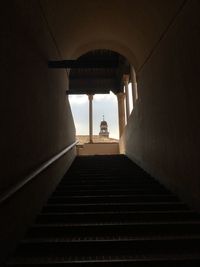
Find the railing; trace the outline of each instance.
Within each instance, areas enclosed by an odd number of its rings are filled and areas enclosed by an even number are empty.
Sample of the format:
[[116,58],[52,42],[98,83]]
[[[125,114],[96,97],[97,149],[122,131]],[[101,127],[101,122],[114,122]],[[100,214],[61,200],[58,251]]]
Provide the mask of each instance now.
[[63,150],[59,153],[53,157],[42,164],[36,169],[28,175],[21,181],[17,183],[11,188],[4,193],[0,195],[0,204],[4,202],[25,185],[32,180],[39,174],[43,171],[49,166],[56,161],[70,150],[79,142],[77,141],[76,141],[70,145]]

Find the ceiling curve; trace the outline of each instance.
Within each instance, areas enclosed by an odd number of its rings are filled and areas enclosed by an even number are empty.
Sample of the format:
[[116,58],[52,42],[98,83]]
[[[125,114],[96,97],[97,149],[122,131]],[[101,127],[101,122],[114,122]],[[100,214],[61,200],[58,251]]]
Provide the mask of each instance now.
[[169,25],[173,18],[176,14],[184,0],[169,0],[165,1],[157,0],[108,0],[77,0],[73,1],[59,0],[42,0],[40,2],[48,23],[58,47],[61,52],[63,59],[72,59],[78,52],[82,48],[90,44],[90,50],[94,44],[93,50],[99,48],[110,49],[110,47],[98,47],[98,44],[112,44],[113,47],[122,47],[126,48],[130,55],[129,61],[133,64],[136,70],[143,64],[151,52],[153,48]]

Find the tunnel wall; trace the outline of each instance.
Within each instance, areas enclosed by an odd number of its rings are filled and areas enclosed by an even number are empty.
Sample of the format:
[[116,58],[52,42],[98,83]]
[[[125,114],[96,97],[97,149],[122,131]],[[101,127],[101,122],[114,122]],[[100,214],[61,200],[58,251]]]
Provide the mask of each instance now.
[[[75,129],[71,111],[68,100],[66,97],[67,81],[67,73],[63,70],[48,69],[48,59],[59,59],[60,55],[41,9],[37,1],[5,1],[1,8],[2,13],[0,17],[1,25],[0,57],[1,89],[0,105],[1,111],[1,140],[0,138],[1,156],[0,193],[3,193],[22,179],[41,164],[55,155],[71,144],[75,141]],[[14,247],[17,241],[24,233],[27,227],[34,219],[36,214],[40,209],[75,157],[76,151],[73,149],[22,189],[7,201],[0,205],[0,212],[1,216],[0,225],[0,243],[1,251],[0,262],[6,258],[9,253]]]
[[138,82],[139,98],[129,120],[123,136],[120,142],[122,151],[124,146],[124,151],[131,159],[135,161],[169,188],[176,193],[193,208],[200,210],[200,186],[199,163],[200,131],[200,118],[199,120],[200,108],[199,102],[200,96],[199,66],[200,58],[200,41],[199,37],[200,31],[200,23],[199,19],[200,5],[199,1],[188,1],[183,9],[172,24],[165,33],[149,58],[138,73]]

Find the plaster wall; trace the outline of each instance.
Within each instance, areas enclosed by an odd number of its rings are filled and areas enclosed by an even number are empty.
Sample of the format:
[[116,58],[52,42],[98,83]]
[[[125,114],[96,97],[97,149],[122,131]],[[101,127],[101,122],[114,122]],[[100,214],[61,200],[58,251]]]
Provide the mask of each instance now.
[[[75,131],[71,111],[65,93],[67,86],[67,73],[63,70],[48,69],[47,64],[48,59],[54,60],[75,58],[88,51],[97,48],[112,49],[124,55],[134,66],[137,73],[139,98],[131,115],[120,143],[123,147],[123,152],[167,186],[178,194],[193,207],[200,210],[200,184],[198,166],[199,161],[198,154],[200,130],[199,119],[200,108],[199,103],[199,76],[200,46],[199,39],[200,31],[199,18],[200,4],[199,0],[141,1],[128,0],[124,2],[120,1],[77,1],[73,2],[49,0],[38,1],[16,0],[17,1],[3,1],[0,12],[1,31],[0,42],[0,70],[1,78],[0,82],[1,136],[0,142],[1,154],[0,193],[5,191],[39,165],[53,156],[75,140]],[[15,245],[45,201],[75,157],[77,151],[73,150],[55,164],[7,202],[0,206],[1,217],[0,238],[2,260]],[[186,3],[183,9],[179,12],[182,3]]]
[[126,57],[133,64],[136,69],[141,65],[149,54],[152,48],[160,37],[168,24],[182,4],[185,0],[169,0],[165,1],[153,0],[149,1],[145,0],[94,0],[81,0],[71,1],[61,0],[57,1],[53,0],[42,0],[41,4],[43,8],[54,36],[65,59],[71,58],[76,58],[89,51],[95,49],[109,49],[120,53]]
[[[21,180],[41,164],[55,155],[63,149],[75,141],[75,130],[70,107],[65,92],[67,88],[67,73],[63,70],[49,70],[47,63],[49,58],[59,59],[60,55],[44,17],[37,1],[5,1],[1,9],[2,13],[0,17],[1,26],[0,55],[0,72],[1,76],[0,85],[0,99],[1,137],[0,141],[1,155],[0,193],[3,193],[13,185]],[[14,247],[17,240],[25,231],[26,227],[30,224],[50,193],[54,188],[69,166],[75,157],[76,151],[72,150],[64,157],[26,186],[26,193],[23,189],[17,193],[8,201],[0,206],[1,221],[0,226],[0,240],[1,252],[0,261],[7,256],[7,253]]]
[[77,151],[78,155],[110,155],[119,154],[119,144],[117,143],[97,143],[89,144],[90,143],[82,145],[82,147],[79,147]]
[[176,193],[193,208],[200,210],[200,177],[199,173],[200,119],[199,121],[200,107],[199,103],[200,95],[199,69],[200,55],[200,41],[199,37],[200,33],[200,23],[199,19],[200,5],[199,1],[192,0],[187,2],[184,8],[170,27],[146,63],[138,74],[138,81],[139,99],[130,117],[123,136],[120,142],[121,152],[125,146],[125,152],[129,157],[154,176]]

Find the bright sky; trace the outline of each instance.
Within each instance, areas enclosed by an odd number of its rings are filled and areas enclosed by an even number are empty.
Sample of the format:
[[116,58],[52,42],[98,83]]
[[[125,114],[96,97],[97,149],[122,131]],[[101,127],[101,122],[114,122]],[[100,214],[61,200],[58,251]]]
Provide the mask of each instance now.
[[[93,100],[93,134],[98,136],[100,129],[100,124],[102,120],[104,114],[104,118],[108,124],[109,137],[119,139],[118,113],[118,108],[117,99],[116,95],[111,92],[108,94],[98,94],[94,95]],[[87,95],[69,95],[69,99],[74,120],[76,129],[76,135],[89,135],[89,103]],[[132,98],[130,94],[130,99]],[[131,93],[131,90],[128,91]],[[132,111],[132,107],[131,108]]]

